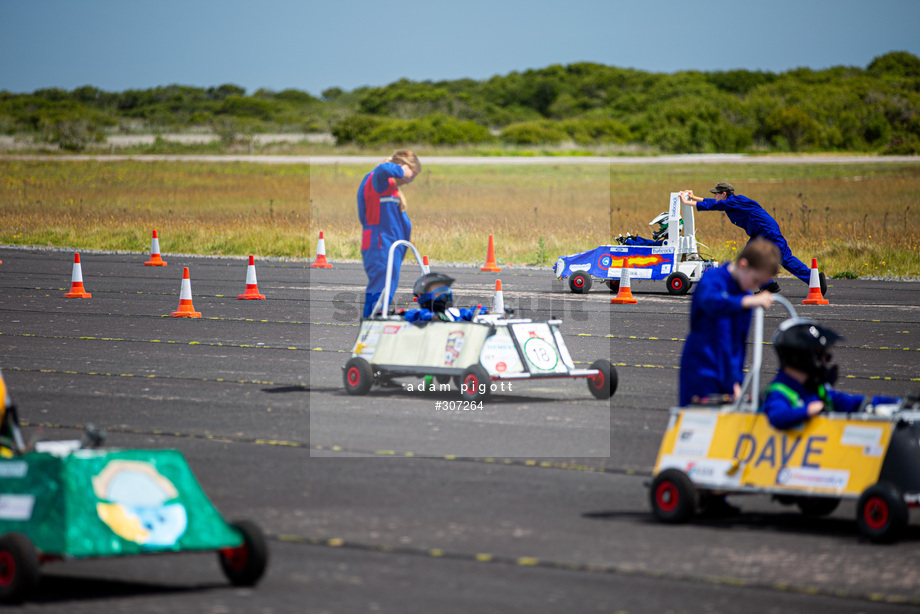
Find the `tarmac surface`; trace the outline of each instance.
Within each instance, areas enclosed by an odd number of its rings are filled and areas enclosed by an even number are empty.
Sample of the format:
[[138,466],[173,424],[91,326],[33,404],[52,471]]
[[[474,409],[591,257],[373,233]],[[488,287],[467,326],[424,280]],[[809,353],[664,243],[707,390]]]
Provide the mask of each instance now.
[[[432,267],[454,276],[456,303],[490,305],[496,277],[503,281],[505,302],[526,318],[560,317],[565,341],[578,368],[607,357],[618,370],[619,386],[610,403],[593,399],[583,380],[516,382],[512,391],[496,391],[479,411],[438,410],[458,398],[456,392],[419,393],[401,385],[354,398],[344,393],[341,374],[357,336],[365,279],[360,264],[340,263],[325,271],[302,262],[255,260],[263,301],[236,300],[245,287],[247,259],[163,255],[168,267],[143,267],[147,254],[81,253],[83,280],[91,299],[67,299],[74,252],[0,247],[0,364],[29,438],[70,439],[90,423],[108,430],[107,446],[181,449],[209,498],[227,519],[249,518],[268,534],[272,558],[266,577],[254,590],[230,587],[211,553],[71,561],[44,565],[39,593],[22,609],[55,612],[738,612],[903,612],[920,606],[920,513],[913,509],[907,533],[893,546],[872,545],[857,533],[854,503],[846,501],[828,518],[811,519],[758,495],[729,500],[743,510],[738,516],[667,526],[653,520],[646,487],[676,394],[679,360],[687,330],[690,297],[668,296],[663,282],[632,281],[637,305],[611,305],[608,289],[597,284],[587,295],[574,295],[549,272],[510,267],[498,274],[457,267]],[[879,280],[831,280],[828,306],[798,308],[844,335],[834,354],[844,376],[837,387],[848,392],[895,394],[920,389],[920,283]],[[183,265],[190,269],[194,306],[202,319],[170,318],[178,304]],[[798,279],[778,278],[784,294],[798,306],[808,290]],[[418,271],[409,257],[397,306],[408,307],[407,287]],[[767,339],[786,316],[777,304],[765,316]],[[765,351],[765,378],[777,368],[769,345]]]

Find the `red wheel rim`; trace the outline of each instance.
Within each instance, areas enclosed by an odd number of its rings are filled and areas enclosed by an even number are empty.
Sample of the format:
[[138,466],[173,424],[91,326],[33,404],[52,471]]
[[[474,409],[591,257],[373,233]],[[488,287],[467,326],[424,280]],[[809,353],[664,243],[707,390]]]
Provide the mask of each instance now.
[[16,563],[14,558],[8,551],[2,551],[0,554],[0,586],[6,587],[11,585],[16,575]]
[[682,281],[678,278],[673,278],[671,282],[671,285],[672,289],[676,290],[680,290],[683,286],[683,285]]
[[361,378],[360,370],[356,367],[353,366],[348,370],[347,375],[347,379],[350,386],[356,386],[360,384]]
[[884,528],[888,522],[889,518],[889,509],[887,503],[880,497],[872,497],[867,502],[864,508],[864,519],[868,527],[874,530],[879,530]]
[[656,503],[661,510],[665,512],[671,512],[677,507],[679,500],[679,492],[675,485],[669,481],[663,481],[657,488],[655,493]]
[[475,391],[478,387],[478,378],[473,374],[468,374],[464,380],[464,383],[466,386],[467,391]]
[[584,287],[585,283],[584,278],[580,276],[576,276],[574,280],[574,285],[579,288]]
[[239,547],[222,549],[221,554],[229,567],[235,571],[239,571],[245,568],[248,561],[248,548],[244,545]]
[[592,387],[597,390],[599,390],[603,388],[605,384],[605,376],[603,372],[599,370],[598,374],[592,377],[591,380]]

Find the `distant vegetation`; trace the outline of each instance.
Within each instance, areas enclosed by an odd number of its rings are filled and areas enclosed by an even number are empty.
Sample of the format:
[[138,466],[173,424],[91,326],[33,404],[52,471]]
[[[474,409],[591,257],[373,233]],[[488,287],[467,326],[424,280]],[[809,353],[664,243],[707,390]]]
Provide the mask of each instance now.
[[205,129],[218,135],[227,145],[263,132],[330,132],[338,145],[367,146],[418,144],[437,146],[522,147],[630,148],[653,153],[850,151],[889,154],[920,154],[920,58],[906,52],[894,52],[876,58],[865,68],[839,66],[823,70],[798,69],[780,73],[745,71],[653,73],[589,63],[558,65],[476,81],[468,79],[434,82],[399,81],[380,88],[326,89],[319,98],[298,90],[259,90],[248,96],[243,88],[230,84],[206,89],[175,85],[112,94],[87,85],[72,91],[46,89],[27,94],[0,93],[0,133],[30,136],[71,151],[82,149],[112,133],[156,133]]

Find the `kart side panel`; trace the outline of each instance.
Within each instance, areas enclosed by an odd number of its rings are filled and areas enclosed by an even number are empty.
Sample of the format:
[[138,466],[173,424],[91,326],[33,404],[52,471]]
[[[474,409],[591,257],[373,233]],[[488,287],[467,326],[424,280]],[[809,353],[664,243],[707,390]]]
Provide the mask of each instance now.
[[574,272],[583,271],[595,277],[618,279],[622,268],[626,267],[630,268],[630,277],[636,279],[663,280],[674,271],[674,247],[655,246],[646,247],[638,246],[622,246],[604,245],[588,251],[560,257],[555,266],[556,276],[561,279],[571,276]]
[[781,431],[771,427],[764,413],[721,411],[717,409],[682,409],[674,411],[659,452],[655,473],[668,468],[677,468],[688,474],[693,482],[702,487],[858,497],[867,487],[877,482],[893,430],[891,421],[851,418],[843,414],[813,417],[800,428]]
[[[382,322],[364,321],[353,355],[368,358],[368,350],[373,350],[369,362],[376,365],[464,369],[479,362],[482,347],[491,330],[492,326],[464,321],[458,322],[433,321],[420,325],[397,320]],[[365,336],[365,330],[371,331]]]
[[25,464],[25,474],[0,479],[1,499],[12,493],[31,498],[33,504],[28,511],[20,504],[18,519],[5,518],[0,526],[3,531],[23,531],[42,553],[78,557],[106,556],[192,550],[210,550],[239,546],[242,542],[240,534],[226,523],[205,495],[180,452],[173,450],[78,450],[60,457],[45,453],[31,453],[3,463],[18,462]]

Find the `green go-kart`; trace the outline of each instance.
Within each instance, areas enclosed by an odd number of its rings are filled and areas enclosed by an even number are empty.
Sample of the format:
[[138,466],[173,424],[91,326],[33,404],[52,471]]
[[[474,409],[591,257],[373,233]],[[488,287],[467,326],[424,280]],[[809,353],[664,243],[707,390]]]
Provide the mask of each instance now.
[[172,450],[107,449],[98,447],[105,436],[89,427],[83,440],[39,442],[27,447],[19,428],[17,413],[0,372],[0,409],[4,410],[0,426],[0,602],[19,602],[27,598],[38,584],[41,564],[62,560],[193,551],[216,551],[224,573],[233,585],[250,586],[257,584],[267,567],[268,553],[265,537],[257,525],[249,521],[227,523],[205,495],[180,451]]

